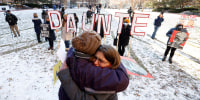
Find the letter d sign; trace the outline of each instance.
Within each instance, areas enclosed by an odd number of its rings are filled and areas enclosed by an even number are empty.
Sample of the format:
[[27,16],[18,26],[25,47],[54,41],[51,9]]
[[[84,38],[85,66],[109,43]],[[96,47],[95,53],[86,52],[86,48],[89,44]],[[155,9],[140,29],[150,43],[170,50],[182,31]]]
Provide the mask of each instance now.
[[[50,22],[51,29],[57,29],[61,27],[62,25],[61,19],[61,15],[60,12],[56,11],[48,11],[48,14]],[[54,14],[56,14],[58,19],[59,23],[57,26],[54,26],[52,16]]]

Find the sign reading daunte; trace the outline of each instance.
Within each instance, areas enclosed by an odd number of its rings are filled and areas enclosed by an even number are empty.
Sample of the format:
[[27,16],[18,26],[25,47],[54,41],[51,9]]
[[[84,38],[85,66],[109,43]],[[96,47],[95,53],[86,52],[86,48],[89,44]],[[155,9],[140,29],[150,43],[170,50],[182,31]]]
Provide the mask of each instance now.
[[[83,31],[90,31],[94,30],[94,29],[96,18],[97,17],[98,22],[97,33],[101,33],[100,32],[101,27],[103,27],[104,35],[110,35],[111,25],[112,15],[110,14],[108,14],[107,25],[106,22],[105,15],[103,14],[93,14],[92,23],[90,27],[88,29],[86,26],[86,13],[83,13],[82,27]],[[147,27],[147,23],[140,23],[139,24],[138,19],[143,18],[149,18],[150,15],[148,14],[135,13],[133,16],[133,19],[131,23],[132,23],[131,30],[130,34],[133,35],[144,36],[145,34],[145,32],[136,32],[136,30],[134,30],[138,27]],[[50,18],[51,28],[54,29],[60,28],[62,25],[60,14],[60,12],[56,11],[48,11],[48,14]],[[76,31],[75,21],[74,16],[73,14],[68,14],[67,17],[66,28],[68,32],[71,29],[75,31]],[[116,12],[115,15],[115,17],[119,17],[118,32],[119,33],[121,33],[123,21],[124,18],[128,18],[129,16],[129,14],[127,13],[122,13]],[[53,20],[52,15],[55,14],[58,16],[59,24],[56,26],[53,25]],[[69,26],[70,20],[71,22],[73,26],[74,27],[69,27]]]

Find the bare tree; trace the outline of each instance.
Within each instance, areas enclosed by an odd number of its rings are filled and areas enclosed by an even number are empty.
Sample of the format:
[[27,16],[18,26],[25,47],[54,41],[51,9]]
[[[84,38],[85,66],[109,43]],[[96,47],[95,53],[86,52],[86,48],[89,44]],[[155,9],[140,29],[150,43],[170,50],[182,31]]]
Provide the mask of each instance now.
[[140,1],[138,0],[129,0],[130,3],[133,10],[134,11],[138,2]]

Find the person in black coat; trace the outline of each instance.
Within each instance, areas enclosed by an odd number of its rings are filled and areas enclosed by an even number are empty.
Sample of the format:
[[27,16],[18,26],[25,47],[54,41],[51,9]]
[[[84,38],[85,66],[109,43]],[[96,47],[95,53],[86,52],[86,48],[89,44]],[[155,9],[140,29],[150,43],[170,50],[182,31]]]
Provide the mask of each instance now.
[[49,42],[49,46],[48,50],[53,50],[53,41],[56,39],[54,30],[52,28],[51,30],[49,19],[48,15],[46,18],[46,23],[44,23],[49,25],[48,29],[49,33],[49,37],[47,37],[47,39]]
[[[20,33],[19,33],[18,26],[17,26],[17,21],[18,21],[17,17],[14,14],[11,14],[10,10],[7,10],[6,19],[5,20],[7,21],[10,27],[10,29],[12,30],[13,33],[14,33],[14,37],[17,37],[17,34],[18,34],[18,36],[20,36]],[[16,32],[18,33],[16,34]],[[15,32],[15,31],[17,31]]]
[[63,20],[64,17],[63,16],[65,13],[65,8],[63,6],[60,13],[61,13],[61,19]]
[[39,44],[41,42],[40,37],[41,31],[41,27],[40,26],[42,23],[41,19],[39,19],[37,13],[35,13],[33,14],[34,18],[32,20],[33,24],[34,22],[34,27],[36,34],[38,42]]
[[132,16],[133,12],[132,7],[130,7],[127,12],[128,12],[130,17],[132,23]]
[[[101,39],[104,38],[104,37],[103,24],[101,22],[100,26],[101,25],[100,29],[100,33]],[[97,32],[98,23],[98,19],[95,23],[94,30],[95,31]]]
[[90,22],[91,24],[91,20],[93,12],[92,12],[90,8],[87,12],[87,23]]
[[76,26],[76,32],[78,28],[78,24],[79,20],[77,15],[75,14],[77,13],[74,13],[74,17]]
[[158,29],[161,25],[161,24],[164,20],[162,12],[155,20],[154,23],[154,28],[155,26],[154,31],[151,37],[153,39],[155,39],[156,33]]
[[46,21],[45,18],[46,20],[47,13],[44,9],[41,14],[42,15],[43,23],[47,22]]
[[119,37],[118,51],[121,56],[123,56],[125,51],[125,47],[129,44],[129,40],[131,35],[130,34],[131,29],[131,25],[129,25],[129,21],[130,23],[129,19],[125,19],[124,22],[123,26],[122,27],[122,31]]

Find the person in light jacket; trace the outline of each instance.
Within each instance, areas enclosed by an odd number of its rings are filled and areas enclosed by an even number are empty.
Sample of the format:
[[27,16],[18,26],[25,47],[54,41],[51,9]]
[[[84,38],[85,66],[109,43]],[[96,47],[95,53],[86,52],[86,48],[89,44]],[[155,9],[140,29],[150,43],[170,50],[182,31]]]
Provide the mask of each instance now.
[[[67,27],[66,29],[67,25],[67,14],[64,14],[62,22],[62,26],[61,29],[58,29],[55,31],[57,32],[61,30],[61,36],[62,40],[64,40],[66,51],[68,51],[70,46],[70,40],[72,40],[73,36],[73,31],[69,30],[67,33]],[[72,24],[70,21],[70,26],[72,26]]]

